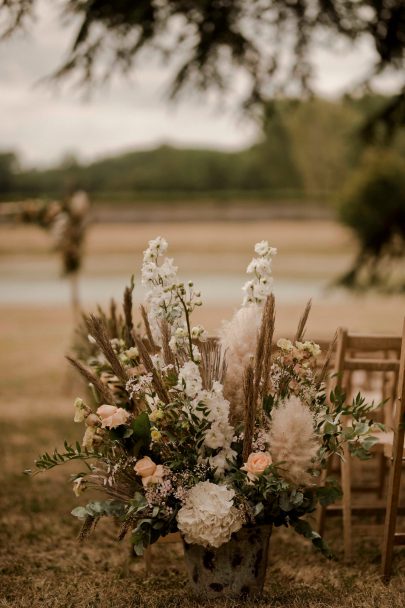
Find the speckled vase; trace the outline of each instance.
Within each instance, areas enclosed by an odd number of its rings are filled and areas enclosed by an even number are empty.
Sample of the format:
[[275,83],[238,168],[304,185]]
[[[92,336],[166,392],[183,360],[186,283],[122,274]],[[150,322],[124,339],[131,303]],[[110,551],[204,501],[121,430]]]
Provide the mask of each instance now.
[[265,579],[269,542],[272,529],[272,525],[266,526],[246,527],[233,534],[230,541],[215,549],[187,543],[183,540],[186,566],[193,591],[196,596],[208,598],[257,596],[262,593]]

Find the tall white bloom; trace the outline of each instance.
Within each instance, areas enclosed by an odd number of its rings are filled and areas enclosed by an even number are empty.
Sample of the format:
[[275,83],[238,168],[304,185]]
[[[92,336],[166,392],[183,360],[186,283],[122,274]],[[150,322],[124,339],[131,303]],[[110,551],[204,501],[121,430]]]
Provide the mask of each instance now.
[[193,399],[197,397],[199,393],[202,389],[202,381],[199,369],[195,363],[190,360],[185,363],[182,367],[179,372],[178,378],[178,382],[176,387],[180,390],[184,390],[185,394],[189,397]]
[[253,303],[261,305],[272,291],[273,280],[272,275],[272,257],[277,254],[277,249],[269,246],[268,241],[261,241],[255,245],[255,251],[259,256],[252,259],[247,268],[247,273],[253,276],[242,288],[244,292],[243,306]]
[[[159,324],[163,319],[168,322],[171,332],[170,346],[173,350],[189,348],[186,314],[190,314],[195,307],[202,304],[200,292],[194,290],[194,284],[190,281],[187,287],[177,279],[177,269],[172,258],[163,257],[168,247],[167,241],[161,237],[157,237],[156,239],[149,241],[148,247],[144,252],[142,270],[142,284],[148,288],[145,300],[150,325],[155,342],[159,344],[161,338]],[[199,326],[194,329],[195,336],[202,340],[205,336],[205,329]],[[198,354],[196,350],[196,355],[193,359],[198,360]]]
[[143,256],[142,275],[142,284],[148,288],[145,300],[148,308],[148,317],[155,340],[158,341],[160,336],[159,327],[159,320],[165,319],[176,327],[182,323],[175,322],[182,318],[182,311],[178,301],[173,297],[173,293],[177,280],[177,268],[174,264],[172,258],[167,258],[161,259],[168,247],[167,241],[161,237],[149,241],[148,247],[144,252]]
[[235,507],[233,502],[235,491],[224,486],[205,481],[197,484],[188,492],[184,505],[179,511],[177,515],[178,528],[183,535],[187,543],[213,547],[217,548],[228,541],[233,533],[239,530],[244,522],[241,512]]

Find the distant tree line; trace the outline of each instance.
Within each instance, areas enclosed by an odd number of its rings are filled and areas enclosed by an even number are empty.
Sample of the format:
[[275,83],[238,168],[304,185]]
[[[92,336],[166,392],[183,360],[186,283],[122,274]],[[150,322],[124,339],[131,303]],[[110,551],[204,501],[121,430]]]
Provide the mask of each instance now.
[[[315,199],[320,202],[334,200],[352,171],[359,165],[363,156],[370,147],[361,136],[361,129],[371,115],[387,103],[386,97],[365,96],[359,99],[347,99],[332,101],[316,98],[306,101],[287,99],[266,104],[261,116],[262,134],[255,144],[241,151],[231,152],[202,149],[183,149],[164,145],[152,150],[128,152],[86,164],[78,162],[74,157],[68,157],[54,168],[21,170],[16,154],[10,151],[0,153],[0,199],[36,197],[64,197],[79,189],[87,191],[94,200],[127,201],[156,198],[161,201],[187,197],[193,198],[223,196],[246,198]],[[390,145],[391,154],[405,157],[405,133],[399,129]]]

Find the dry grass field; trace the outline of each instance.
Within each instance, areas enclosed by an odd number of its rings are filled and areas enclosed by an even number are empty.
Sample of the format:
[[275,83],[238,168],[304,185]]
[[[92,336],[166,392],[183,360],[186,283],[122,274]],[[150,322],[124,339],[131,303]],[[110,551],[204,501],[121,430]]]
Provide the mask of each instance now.
[[[180,545],[159,544],[153,547],[153,571],[146,577],[143,560],[131,558],[128,542],[115,543],[116,528],[111,523],[101,522],[94,534],[84,545],[77,542],[78,522],[69,513],[77,503],[68,482],[69,470],[59,470],[47,475],[28,478],[21,473],[40,452],[62,444],[62,438],[80,439],[80,431],[72,420],[72,402],[81,386],[63,360],[72,338],[72,318],[68,306],[43,302],[32,304],[28,293],[26,298],[13,302],[10,297],[0,305],[0,502],[0,608],[190,608],[201,605],[189,595]],[[249,260],[254,242],[266,237],[280,249],[274,264],[275,279],[331,281],[346,268],[355,249],[349,233],[329,222],[273,222],[241,224],[96,225],[90,232],[83,282],[95,276],[105,278],[107,300],[111,276],[128,276],[139,264],[146,240],[160,234],[167,236],[176,260],[196,281],[202,268],[223,276],[242,271]],[[402,608],[405,604],[405,548],[396,550],[393,579],[387,587],[379,579],[379,537],[355,538],[354,564],[346,566],[342,560],[341,528],[338,519],[329,526],[328,539],[336,554],[336,561],[327,561],[290,530],[276,530],[271,541],[270,562],[264,597],[251,606],[339,608]],[[327,294],[316,298],[308,333],[315,337],[330,337],[339,323],[358,330],[399,332],[405,311],[404,298],[371,295],[331,297]],[[37,278],[40,286],[43,279],[58,277],[57,259],[49,253],[49,239],[37,229],[0,226],[0,292],[10,278],[24,282]],[[292,334],[303,302],[292,298],[279,304],[277,334]],[[212,333],[237,304],[237,299],[234,303],[212,302],[198,314]],[[209,602],[213,606],[250,606],[248,602]]]

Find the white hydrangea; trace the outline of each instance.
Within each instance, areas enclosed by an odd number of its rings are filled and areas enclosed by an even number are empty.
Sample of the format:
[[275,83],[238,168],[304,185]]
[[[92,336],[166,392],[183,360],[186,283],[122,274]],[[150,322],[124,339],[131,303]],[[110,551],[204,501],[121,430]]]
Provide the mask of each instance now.
[[254,303],[259,304],[263,303],[272,290],[273,281],[272,274],[272,257],[277,254],[277,249],[269,246],[268,241],[261,241],[255,245],[255,251],[259,257],[253,258],[247,268],[247,273],[253,275],[252,279],[246,282],[242,289],[244,292],[243,306]]
[[196,484],[188,493],[184,504],[177,514],[178,528],[183,535],[187,543],[213,547],[217,548],[229,541],[231,535],[242,527],[244,520],[240,511],[235,507],[233,501],[236,492],[223,485],[219,485],[207,481]]

